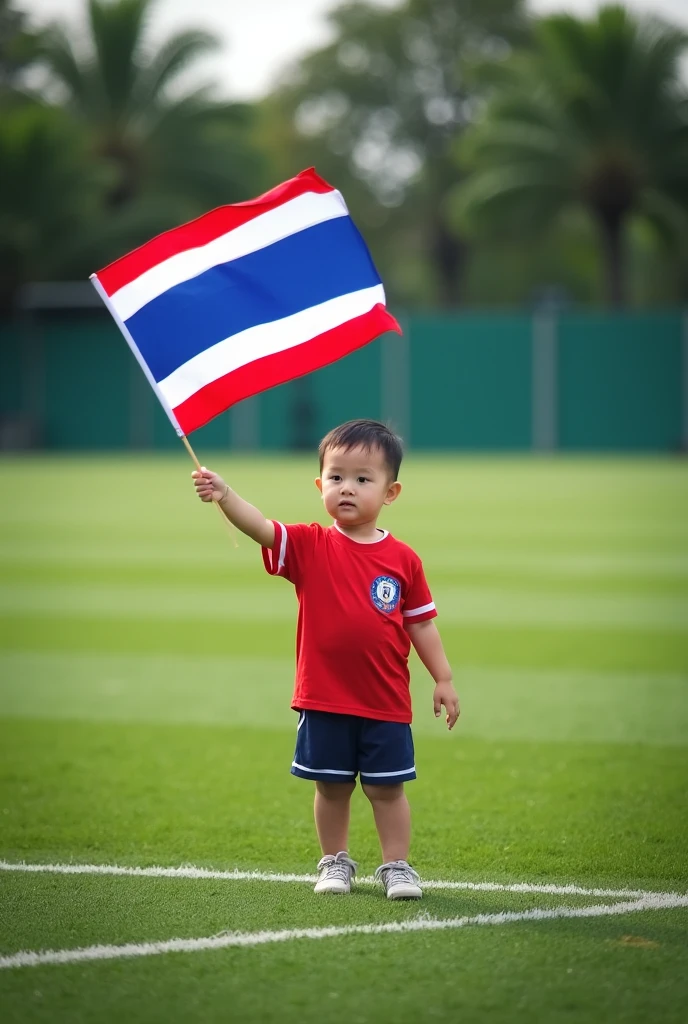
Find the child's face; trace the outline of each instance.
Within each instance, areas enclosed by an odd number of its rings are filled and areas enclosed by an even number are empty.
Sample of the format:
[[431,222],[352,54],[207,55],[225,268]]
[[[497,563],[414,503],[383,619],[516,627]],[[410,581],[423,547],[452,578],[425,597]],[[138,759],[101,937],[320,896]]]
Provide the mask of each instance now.
[[323,496],[325,507],[329,515],[344,526],[356,526],[376,520],[383,505],[388,504],[395,500],[401,489],[401,484],[390,479],[390,470],[380,449],[367,450],[359,447],[348,450],[339,448],[328,450],[324,456],[322,476],[315,481]]

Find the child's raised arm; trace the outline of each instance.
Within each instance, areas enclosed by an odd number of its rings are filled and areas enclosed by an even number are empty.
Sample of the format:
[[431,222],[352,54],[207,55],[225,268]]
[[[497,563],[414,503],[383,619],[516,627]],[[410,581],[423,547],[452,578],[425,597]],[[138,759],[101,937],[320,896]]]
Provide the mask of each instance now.
[[271,548],[274,541],[274,526],[272,522],[265,519],[261,512],[234,492],[217,473],[213,472],[202,466],[200,473],[197,469],[191,474],[199,497],[205,502],[217,501],[228,519],[243,533],[265,548]]

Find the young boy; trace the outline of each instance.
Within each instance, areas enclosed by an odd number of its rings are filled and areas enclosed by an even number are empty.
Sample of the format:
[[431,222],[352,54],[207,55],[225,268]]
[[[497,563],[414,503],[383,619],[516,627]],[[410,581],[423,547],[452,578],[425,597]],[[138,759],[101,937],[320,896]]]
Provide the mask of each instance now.
[[402,488],[397,479],[403,452],[400,439],[381,422],[356,419],[331,430],[319,445],[320,475],[315,482],[334,525],[289,525],[267,519],[207,468],[192,474],[199,497],[205,502],[218,501],[231,523],[261,546],[266,571],[293,582],[299,603],[296,680],[292,706],[299,714],[292,774],[315,782],[315,823],[323,855],[318,865],[316,892],[349,893],[356,866],[347,853],[351,797],[357,773],[373,811],[384,863],[376,871],[389,899],[421,899],[419,875],[409,865],[410,811],[403,783],[416,778],[411,723],[408,659],[411,643],[435,681],[434,710],[437,717],[445,705],[448,729],[453,729],[460,712],[452,676],[433,618],[437,615],[419,558],[412,549],[376,526],[382,507],[396,501]]

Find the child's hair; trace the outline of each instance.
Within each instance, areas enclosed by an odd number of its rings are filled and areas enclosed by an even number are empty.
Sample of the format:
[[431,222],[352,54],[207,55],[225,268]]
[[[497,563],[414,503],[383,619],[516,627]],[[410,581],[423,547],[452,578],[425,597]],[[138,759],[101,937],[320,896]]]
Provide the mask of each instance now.
[[403,455],[402,441],[390,428],[378,421],[367,419],[352,420],[332,429],[321,441],[318,448],[320,469],[322,474],[324,458],[328,450],[338,448],[349,450],[359,446],[368,452],[379,449],[383,454],[393,482],[397,480]]

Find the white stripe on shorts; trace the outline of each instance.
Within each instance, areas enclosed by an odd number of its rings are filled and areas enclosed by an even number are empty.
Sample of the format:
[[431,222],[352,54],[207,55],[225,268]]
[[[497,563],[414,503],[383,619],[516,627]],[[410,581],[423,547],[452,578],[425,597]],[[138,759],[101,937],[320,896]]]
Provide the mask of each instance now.
[[373,778],[398,776],[408,774],[416,770],[415,765],[410,768],[402,771],[386,772],[379,772],[373,773],[360,771],[361,778],[362,776]]
[[308,768],[293,761],[291,766],[312,774],[327,774],[351,776],[355,776],[355,771],[345,771],[330,769],[325,769],[321,768],[317,769]]

